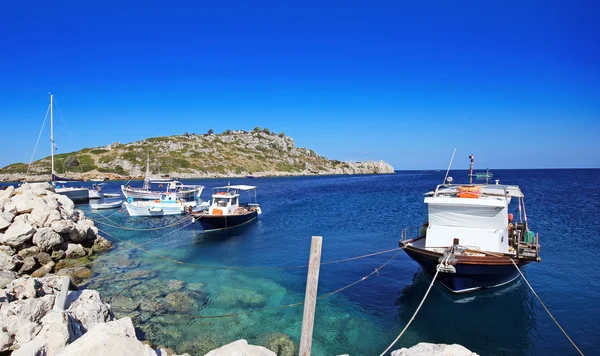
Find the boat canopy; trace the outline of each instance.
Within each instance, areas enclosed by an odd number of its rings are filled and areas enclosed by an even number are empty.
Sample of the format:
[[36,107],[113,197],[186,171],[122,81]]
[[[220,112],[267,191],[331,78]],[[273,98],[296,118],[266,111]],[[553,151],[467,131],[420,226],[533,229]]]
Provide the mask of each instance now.
[[246,191],[256,189],[257,187],[258,186],[240,185],[230,185],[228,186],[216,187],[212,189],[234,189]]

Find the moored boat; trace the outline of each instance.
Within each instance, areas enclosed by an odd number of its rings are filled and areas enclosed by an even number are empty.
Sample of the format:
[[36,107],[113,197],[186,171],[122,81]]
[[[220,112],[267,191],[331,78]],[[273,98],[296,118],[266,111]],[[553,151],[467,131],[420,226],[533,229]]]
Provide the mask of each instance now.
[[[182,200],[192,200],[201,195],[204,186],[198,185],[186,185],[179,181],[163,178],[155,179],[151,179],[149,170],[150,164],[148,157],[146,172],[143,185],[141,188],[136,188],[129,185],[122,185],[121,188],[123,195],[128,199],[157,200],[161,199],[161,194],[175,192],[177,199]],[[152,189],[154,185],[159,189]]]
[[[227,186],[214,188],[216,191],[212,195],[212,202],[207,210],[189,213],[193,216],[194,221],[198,221],[206,232],[228,229],[248,223],[256,219],[262,213],[256,197],[256,186],[242,185],[229,185]],[[248,191],[248,197],[247,202],[240,204],[240,195],[239,191]]]
[[[491,174],[479,175],[487,180],[485,184],[453,184],[449,177],[444,184],[438,185],[434,191],[427,193],[424,202],[428,208],[427,221],[421,226],[403,229],[399,246],[429,274],[434,275],[439,269],[438,280],[453,293],[461,293],[504,285],[516,279],[520,275],[515,265],[520,268],[531,262],[540,262],[538,236],[529,229],[524,203],[524,196],[519,187],[515,185],[502,185],[497,179],[495,184],[488,184]],[[471,164],[468,175],[472,177],[473,156],[471,156]],[[515,213],[518,217],[518,221],[514,221]],[[516,200],[515,205],[510,203]]]
[[189,211],[189,209],[194,209],[197,205],[197,201],[183,201],[177,198],[175,192],[163,193],[160,197],[160,199],[152,200],[141,200],[135,201],[131,198],[124,204],[130,216],[134,217],[141,216],[155,216],[178,215],[183,214]]
[[91,209],[97,210],[102,209],[111,209],[121,207],[124,201],[122,200],[117,200],[119,201],[107,202],[90,202],[89,204]]

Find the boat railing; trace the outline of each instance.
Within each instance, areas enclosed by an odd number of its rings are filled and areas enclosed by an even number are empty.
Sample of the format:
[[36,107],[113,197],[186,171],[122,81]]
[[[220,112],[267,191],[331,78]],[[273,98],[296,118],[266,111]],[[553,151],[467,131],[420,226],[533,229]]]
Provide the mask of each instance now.
[[426,226],[424,225],[418,225],[420,226],[416,226],[405,228],[403,229],[401,233],[401,242],[405,241],[419,238],[425,235]]

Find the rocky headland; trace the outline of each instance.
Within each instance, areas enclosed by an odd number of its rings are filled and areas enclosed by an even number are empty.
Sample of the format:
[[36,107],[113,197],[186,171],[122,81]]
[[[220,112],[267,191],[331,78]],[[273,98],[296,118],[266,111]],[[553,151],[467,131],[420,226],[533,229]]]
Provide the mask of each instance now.
[[[294,139],[282,133],[276,134],[266,129],[256,128],[252,131],[228,131],[218,134],[211,132],[204,134],[190,134],[156,137],[134,142],[123,144],[117,142],[101,147],[83,149],[77,152],[55,155],[56,168],[60,175],[68,178],[85,180],[101,177],[113,180],[142,178],[146,171],[146,163],[150,159],[150,171],[154,175],[175,177],[181,179],[256,176],[284,176],[350,174],[389,174],[394,173],[393,167],[383,161],[345,162],[329,159],[319,155],[312,150],[295,146]],[[51,167],[50,156],[32,163],[31,167],[23,163],[15,163],[0,169],[0,181],[49,181]]]

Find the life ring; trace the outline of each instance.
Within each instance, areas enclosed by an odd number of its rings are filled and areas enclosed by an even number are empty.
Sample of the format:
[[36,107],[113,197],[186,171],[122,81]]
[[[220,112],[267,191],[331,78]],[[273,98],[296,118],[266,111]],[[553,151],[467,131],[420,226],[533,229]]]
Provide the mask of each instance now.
[[466,192],[479,193],[480,191],[480,187],[476,186],[461,186],[457,188],[458,193],[459,192]]
[[159,203],[161,201],[159,200],[154,200],[155,203]]

